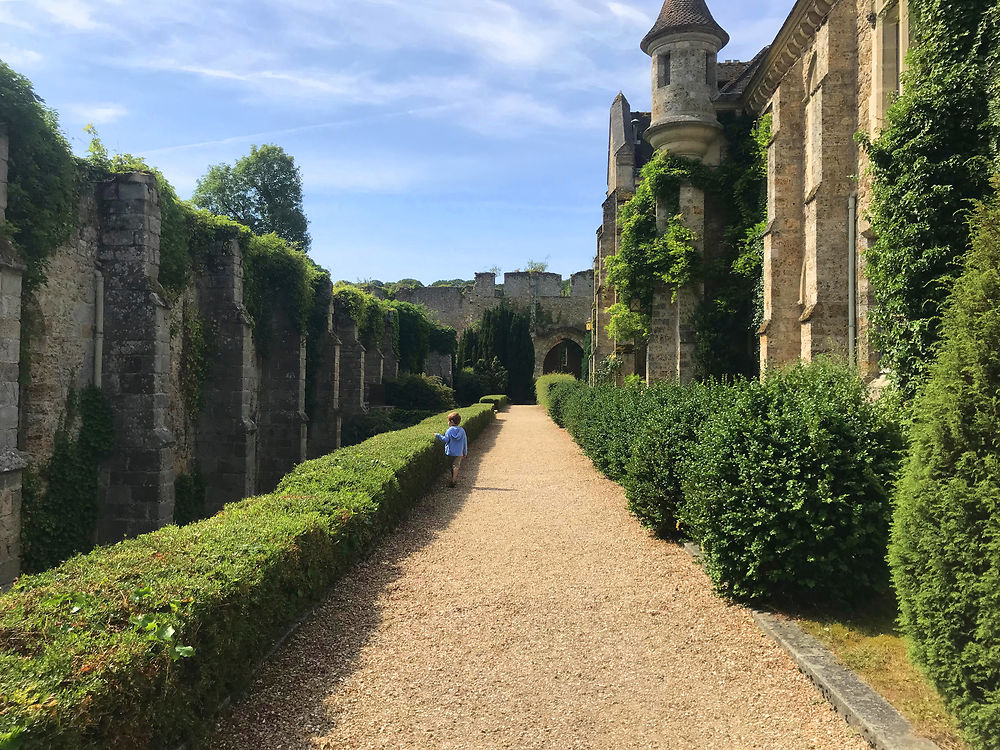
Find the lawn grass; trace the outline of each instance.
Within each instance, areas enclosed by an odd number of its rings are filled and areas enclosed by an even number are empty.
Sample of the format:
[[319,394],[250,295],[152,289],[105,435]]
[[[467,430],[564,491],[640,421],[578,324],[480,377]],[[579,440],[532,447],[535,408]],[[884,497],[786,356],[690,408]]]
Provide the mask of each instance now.
[[897,609],[894,597],[889,593],[864,609],[851,612],[819,612],[797,613],[794,618],[804,630],[815,637],[834,653],[840,662],[859,675],[912,723],[917,733],[931,739],[944,750],[969,750],[969,746],[962,740],[955,719],[947,710],[942,698],[917,667],[908,660],[906,643],[896,625]]

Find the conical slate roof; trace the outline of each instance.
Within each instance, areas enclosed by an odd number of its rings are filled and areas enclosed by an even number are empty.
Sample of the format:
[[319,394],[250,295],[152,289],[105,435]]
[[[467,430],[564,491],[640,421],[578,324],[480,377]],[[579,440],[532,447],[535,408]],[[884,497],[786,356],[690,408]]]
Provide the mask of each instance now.
[[729,42],[729,35],[713,18],[704,0],[665,0],[663,7],[657,20],[640,44],[640,48],[648,54],[650,42],[665,33],[677,33],[691,31],[696,31],[713,34],[721,40],[720,48]]

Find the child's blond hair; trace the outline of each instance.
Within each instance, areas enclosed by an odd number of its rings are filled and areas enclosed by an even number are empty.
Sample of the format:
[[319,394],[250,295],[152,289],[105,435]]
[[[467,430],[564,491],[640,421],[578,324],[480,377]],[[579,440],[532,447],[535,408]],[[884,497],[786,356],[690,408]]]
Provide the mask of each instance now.
[[447,418],[449,423],[456,425],[459,425],[461,422],[461,416],[459,412],[455,411],[448,414]]

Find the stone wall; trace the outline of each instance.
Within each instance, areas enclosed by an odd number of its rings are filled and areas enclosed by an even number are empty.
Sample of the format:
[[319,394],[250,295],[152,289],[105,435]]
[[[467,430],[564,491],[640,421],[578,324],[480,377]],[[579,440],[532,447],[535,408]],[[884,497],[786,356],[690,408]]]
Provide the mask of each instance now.
[[[101,492],[94,541],[111,542],[158,528],[174,520],[174,477],[199,471],[205,484],[205,512],[213,513],[225,504],[273,487],[283,474],[308,455],[321,455],[339,446],[341,346],[328,299],[327,331],[315,339],[326,348],[313,356],[315,411],[311,426],[305,414],[306,350],[303,337],[279,303],[267,341],[256,342],[243,300],[243,259],[237,240],[220,238],[206,250],[187,288],[171,299],[159,284],[160,203],[153,176],[133,172],[82,189],[78,227],[70,240],[51,256],[43,286],[22,299],[20,263],[7,243],[0,240],[0,587],[20,572],[21,486],[22,454],[37,471],[52,457],[56,432],[66,423],[69,393],[95,383],[103,390],[114,416],[115,450],[100,472]],[[354,339],[353,400],[349,405],[360,411],[364,348]],[[205,335],[206,350],[196,355],[188,351],[188,332],[196,327]],[[205,367],[200,385],[192,391],[188,356],[198,356]],[[28,340],[26,361],[20,359],[22,329]],[[6,157],[6,139],[0,137],[0,157]],[[0,179],[0,199],[6,198],[6,181]],[[6,158],[0,158],[0,178],[5,178]],[[20,368],[26,373],[23,389],[18,387]],[[351,320],[343,324],[356,334]]]
[[308,345],[311,349],[307,362],[307,388],[306,403],[308,417],[308,457],[315,458],[327,454],[340,447],[342,421],[340,403],[340,375],[342,343],[334,328],[334,308],[331,295],[333,287],[328,283],[320,289],[315,302],[322,314],[322,325],[319,330],[312,330]]

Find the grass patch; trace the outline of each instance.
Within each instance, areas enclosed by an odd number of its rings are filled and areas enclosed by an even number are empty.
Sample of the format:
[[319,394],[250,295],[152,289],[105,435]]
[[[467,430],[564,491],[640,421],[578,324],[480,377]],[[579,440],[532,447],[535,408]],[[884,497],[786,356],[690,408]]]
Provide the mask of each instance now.
[[943,699],[926,678],[907,658],[907,646],[897,626],[898,611],[895,600],[890,594],[871,602],[869,607],[852,611],[798,613],[795,620],[806,632],[815,637],[831,650],[840,662],[860,676],[912,723],[917,733],[929,738],[945,750],[969,750],[969,746],[962,740],[954,717],[947,711]]

